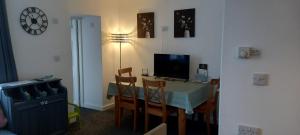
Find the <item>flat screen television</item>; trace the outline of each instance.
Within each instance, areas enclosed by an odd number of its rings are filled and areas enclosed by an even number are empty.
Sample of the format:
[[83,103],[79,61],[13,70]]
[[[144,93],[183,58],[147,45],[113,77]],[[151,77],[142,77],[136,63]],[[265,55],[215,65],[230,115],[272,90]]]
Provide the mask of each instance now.
[[167,77],[183,79],[189,80],[189,71],[190,57],[189,55],[185,55],[167,54],[154,54],[154,76],[159,77]]

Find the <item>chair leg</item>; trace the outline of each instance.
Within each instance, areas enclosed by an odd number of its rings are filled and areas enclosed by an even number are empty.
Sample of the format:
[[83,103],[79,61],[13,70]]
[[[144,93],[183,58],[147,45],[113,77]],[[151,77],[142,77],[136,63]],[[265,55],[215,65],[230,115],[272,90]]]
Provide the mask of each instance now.
[[132,123],[134,123],[133,127],[135,132],[137,128],[137,111],[139,110],[134,110],[133,116],[134,114],[133,118],[134,116],[134,122]]
[[167,116],[163,115],[162,119],[162,123],[166,123],[167,121]]
[[217,112],[215,110],[213,113],[213,120],[215,125],[218,125],[217,118]]
[[124,117],[123,116],[124,109],[122,108],[120,108],[120,118]]
[[114,111],[115,115],[115,126],[118,127],[119,123],[119,113],[120,109],[119,111],[119,105],[117,95],[115,98],[115,113]]
[[145,113],[145,127],[144,128],[146,129],[144,129],[146,133],[148,130],[148,125],[149,115]]
[[195,118],[195,113],[193,113],[192,115],[192,119],[194,122]]
[[138,100],[138,106],[139,112],[144,114],[145,111],[144,102],[143,100]]
[[204,114],[205,115],[205,119],[207,128],[207,134],[210,135],[211,135],[210,124],[210,113],[209,112]]
[[118,113],[117,126],[119,129],[121,125],[121,117],[122,113],[121,115],[122,111],[122,108],[118,108],[118,112],[117,110]]

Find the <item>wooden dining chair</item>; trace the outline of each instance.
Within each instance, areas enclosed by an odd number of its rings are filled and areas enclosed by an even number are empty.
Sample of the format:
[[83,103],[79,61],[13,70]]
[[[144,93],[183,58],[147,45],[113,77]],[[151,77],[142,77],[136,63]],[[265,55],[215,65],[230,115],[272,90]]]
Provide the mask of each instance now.
[[215,114],[213,116],[213,118],[214,124],[217,125],[217,113],[216,115],[217,104],[219,96],[219,90],[218,92],[220,80],[218,79],[213,79],[210,81],[210,85],[209,98],[206,102],[200,105],[196,108],[195,107],[194,112],[203,113],[204,115],[204,119],[206,123],[207,127],[207,134],[210,135],[211,135],[210,123],[211,113]]
[[152,115],[162,117],[162,123],[166,123],[168,114],[172,109],[166,106],[165,95],[164,89],[166,85],[166,82],[164,81],[155,81],[147,80],[143,78],[144,95],[145,103],[145,132],[149,131],[148,130],[149,114]]
[[[118,69],[118,75],[120,76],[124,76],[125,75],[131,77],[132,75],[132,67],[128,67],[126,68]],[[143,107],[144,101],[143,100],[139,99],[138,100],[139,112],[144,112],[144,105]],[[122,111],[121,114],[122,116]]]
[[132,67],[126,67],[128,68],[123,68],[118,70],[118,74],[119,76],[123,76],[124,74],[128,74],[129,77],[133,76],[132,75]]
[[118,92],[118,94],[116,102],[118,102],[117,105],[117,111],[118,115],[117,126],[120,127],[121,120],[123,109],[125,109],[129,110],[133,112],[133,127],[134,131],[136,131],[137,123],[137,113],[138,109],[137,94],[137,89],[135,85],[137,78],[135,77],[123,77],[115,75],[117,76],[115,76]]

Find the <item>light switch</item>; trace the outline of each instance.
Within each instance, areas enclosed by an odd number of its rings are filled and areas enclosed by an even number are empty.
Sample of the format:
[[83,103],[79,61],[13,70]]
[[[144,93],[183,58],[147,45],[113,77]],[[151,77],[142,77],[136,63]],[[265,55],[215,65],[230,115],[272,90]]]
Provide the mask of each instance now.
[[264,86],[268,85],[269,75],[265,73],[254,73],[253,76],[253,84],[257,86]]
[[163,26],[161,27],[162,31],[163,32],[169,31],[168,30],[168,26]]
[[58,24],[59,22],[58,18],[52,18],[52,23],[54,24]]
[[54,61],[56,62],[60,62],[61,58],[60,56],[56,55],[57,56],[53,56]]

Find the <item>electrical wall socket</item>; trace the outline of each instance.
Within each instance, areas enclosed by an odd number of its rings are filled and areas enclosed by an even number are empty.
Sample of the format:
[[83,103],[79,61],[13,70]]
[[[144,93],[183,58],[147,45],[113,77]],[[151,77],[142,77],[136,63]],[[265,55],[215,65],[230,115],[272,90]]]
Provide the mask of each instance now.
[[264,86],[268,85],[269,75],[265,73],[254,73],[253,76],[253,84],[257,86]]
[[246,59],[250,58],[251,54],[250,56],[250,47],[238,47],[238,58],[242,59]]
[[255,56],[259,56],[260,55],[260,51],[258,49],[251,47],[238,47],[238,58],[243,59],[248,59]]
[[247,126],[243,125],[239,125],[239,130],[238,128],[239,132],[238,130],[238,135],[261,135],[261,129],[254,127]]

